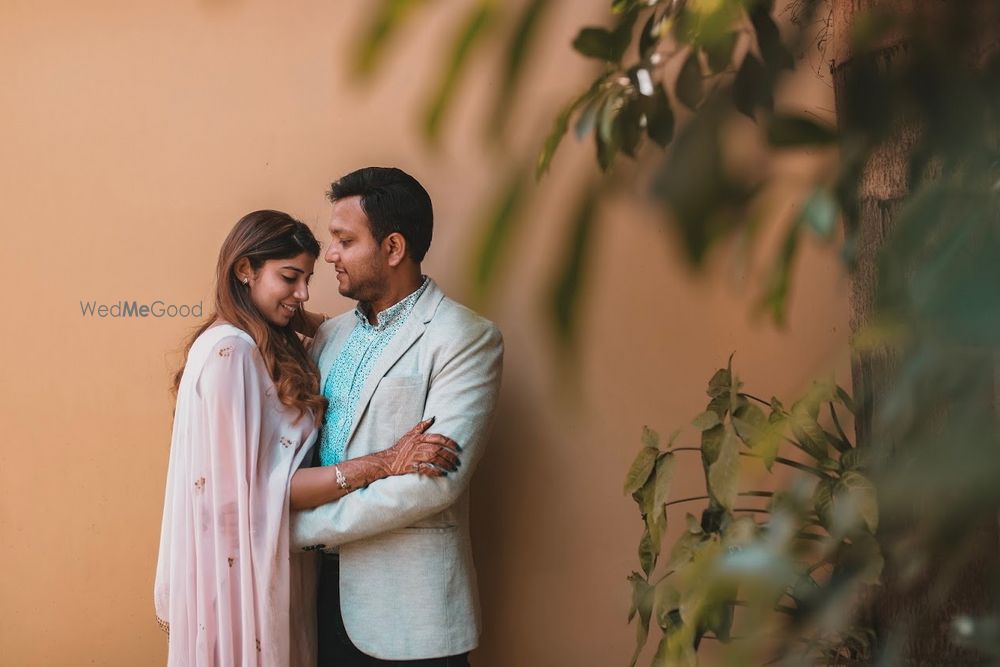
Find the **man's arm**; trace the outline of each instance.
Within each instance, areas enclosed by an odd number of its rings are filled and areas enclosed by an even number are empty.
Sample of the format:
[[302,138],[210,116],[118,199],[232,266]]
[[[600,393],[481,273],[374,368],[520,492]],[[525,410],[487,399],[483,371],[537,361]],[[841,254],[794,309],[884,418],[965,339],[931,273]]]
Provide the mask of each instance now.
[[460,466],[456,472],[440,477],[430,477],[414,474],[387,478],[329,504],[293,514],[291,532],[292,548],[307,548],[322,545],[328,548],[410,525],[440,512],[453,504],[467,488],[476,466],[484,451],[499,391],[503,350],[502,336],[494,326],[490,325],[463,340],[431,382],[425,406],[424,418],[436,417],[433,430],[452,438],[461,447]]

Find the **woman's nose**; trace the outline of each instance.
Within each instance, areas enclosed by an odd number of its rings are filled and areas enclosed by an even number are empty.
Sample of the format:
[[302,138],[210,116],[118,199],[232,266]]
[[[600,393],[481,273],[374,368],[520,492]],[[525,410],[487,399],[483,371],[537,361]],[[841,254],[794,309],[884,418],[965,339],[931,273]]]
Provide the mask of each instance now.
[[306,283],[302,282],[297,288],[294,294],[295,298],[299,300],[304,302],[309,299],[309,289]]

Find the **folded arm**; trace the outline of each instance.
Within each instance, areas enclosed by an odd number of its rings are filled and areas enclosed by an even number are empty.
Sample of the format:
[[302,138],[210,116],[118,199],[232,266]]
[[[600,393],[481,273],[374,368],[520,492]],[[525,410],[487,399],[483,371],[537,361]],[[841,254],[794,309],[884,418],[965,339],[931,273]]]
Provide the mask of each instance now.
[[425,433],[432,423],[432,419],[419,422],[393,446],[377,453],[345,461],[336,465],[298,469],[292,477],[290,492],[290,505],[293,510],[313,508],[338,499],[353,491],[385,478],[416,473],[428,476],[439,476],[456,469],[458,464],[457,447],[452,440],[441,435]]
[[410,525],[440,512],[455,503],[466,490],[476,466],[483,453],[499,391],[503,345],[499,331],[492,325],[459,342],[440,371],[431,379],[424,410],[424,415],[436,417],[435,430],[452,438],[461,448],[461,464],[456,472],[438,478],[419,475],[394,476],[377,481],[366,488],[314,509],[295,513],[292,520],[293,548],[331,547]]

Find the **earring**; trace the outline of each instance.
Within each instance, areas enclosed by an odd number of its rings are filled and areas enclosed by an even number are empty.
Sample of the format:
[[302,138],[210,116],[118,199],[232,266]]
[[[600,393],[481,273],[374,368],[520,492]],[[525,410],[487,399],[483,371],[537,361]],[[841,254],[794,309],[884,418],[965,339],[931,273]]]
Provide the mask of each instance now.
[[242,279],[242,283],[245,285],[249,284],[248,283],[248,279],[247,277],[243,277]]

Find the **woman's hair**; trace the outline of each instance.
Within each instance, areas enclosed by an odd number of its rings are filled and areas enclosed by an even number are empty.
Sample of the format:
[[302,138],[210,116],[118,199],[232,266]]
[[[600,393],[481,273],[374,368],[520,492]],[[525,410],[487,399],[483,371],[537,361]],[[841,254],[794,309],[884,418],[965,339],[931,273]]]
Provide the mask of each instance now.
[[221,246],[217,267],[214,310],[185,343],[181,367],[174,376],[173,391],[177,392],[190,349],[196,339],[219,318],[247,332],[254,340],[277,390],[281,404],[298,409],[300,418],[307,410],[319,422],[326,407],[326,399],[319,393],[319,372],[295,330],[300,314],[287,326],[279,327],[269,322],[251,301],[249,288],[236,276],[236,264],[246,257],[255,272],[268,260],[293,258],[305,252],[316,258],[320,252],[319,243],[308,227],[285,213],[271,210],[260,210],[248,214],[239,220]]

